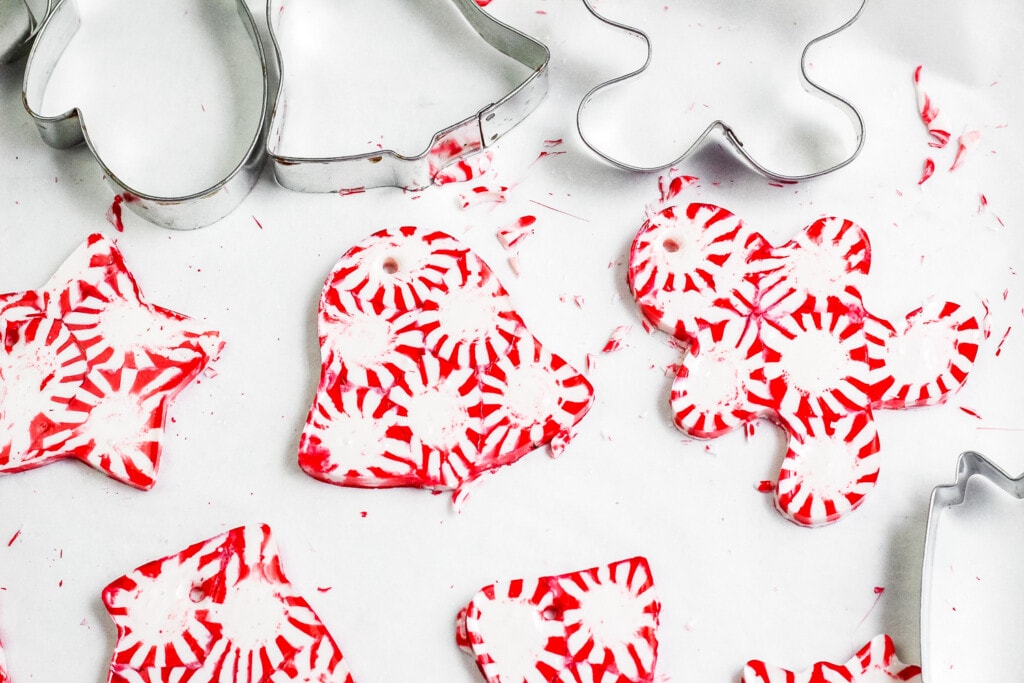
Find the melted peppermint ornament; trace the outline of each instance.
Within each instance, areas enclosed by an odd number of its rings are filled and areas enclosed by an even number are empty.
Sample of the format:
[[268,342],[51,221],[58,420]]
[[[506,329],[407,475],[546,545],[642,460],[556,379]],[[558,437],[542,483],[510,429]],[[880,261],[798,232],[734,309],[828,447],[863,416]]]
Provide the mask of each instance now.
[[171,400],[201,372],[223,347],[217,332],[206,330],[185,316],[146,302],[115,243],[96,233],[74,252],[41,290],[0,295],[0,472],[15,472],[34,468],[58,459],[76,457],[120,481],[144,490],[155,484],[166,413]]
[[520,579],[484,587],[458,615],[456,627],[456,643],[473,658],[487,683],[649,683],[653,681],[658,647],[656,632],[659,623],[660,605],[654,593],[654,584],[647,561],[641,556],[602,567],[529,581]]
[[189,547],[177,554],[151,562],[109,584],[103,591],[103,601],[117,627],[117,638],[107,683],[153,683],[167,681],[187,681],[191,683],[274,683],[288,681],[305,681],[321,683],[353,683],[339,648],[310,606],[288,582],[283,573],[278,552],[267,526],[242,527]]
[[300,442],[299,463],[308,474],[329,483],[361,487],[415,486],[456,491],[482,474],[512,463],[544,444],[567,439],[573,427],[588,411],[594,395],[590,383],[563,359],[547,351],[526,327],[492,270],[463,243],[444,233],[404,227],[394,231],[381,231],[354,246],[343,256],[327,280],[320,303],[319,334],[323,362],[320,383]]
[[745,667],[741,683],[882,683],[897,682],[922,683],[921,670],[918,666],[902,664],[897,657],[892,639],[887,635],[879,635],[866,644],[845,666],[822,661],[803,672],[794,672],[771,666],[760,660],[751,660]]
[[870,269],[870,245],[866,231],[850,221],[831,217],[817,220],[784,245],[774,246],[726,209],[708,204],[695,203],[653,210],[632,243],[627,281],[643,315],[655,326],[686,343],[690,347],[673,384],[670,401],[677,427],[694,438],[712,439],[764,417],[783,427],[789,442],[775,490],[776,507],[788,518],[801,525],[814,526],[834,522],[857,507],[877,481],[879,442],[872,411],[939,404],[962,386],[973,364],[982,335],[979,319],[953,302],[932,303],[909,314],[899,326],[869,313],[859,293]]

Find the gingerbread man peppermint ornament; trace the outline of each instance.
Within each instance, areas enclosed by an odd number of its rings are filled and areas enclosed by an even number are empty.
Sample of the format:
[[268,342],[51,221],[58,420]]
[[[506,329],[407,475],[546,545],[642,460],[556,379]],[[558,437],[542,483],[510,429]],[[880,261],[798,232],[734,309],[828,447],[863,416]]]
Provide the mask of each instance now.
[[[653,325],[683,341],[689,348],[674,381],[670,401],[676,427],[694,438],[712,439],[764,417],[778,424],[788,435],[788,447],[774,491],[776,506],[785,517],[802,526],[816,526],[834,522],[858,507],[878,480],[880,443],[872,412],[942,403],[963,385],[976,357],[983,330],[978,317],[957,302],[932,301],[895,323],[874,315],[864,305],[860,292],[870,270],[871,252],[867,231],[850,221],[829,216],[815,221],[782,246],[774,246],[725,208],[709,204],[694,203],[653,209],[632,243],[627,281],[643,316]],[[677,178],[663,185],[663,206],[695,178]]]
[[405,227],[376,233],[345,252],[328,279],[321,297],[318,325],[322,357],[321,379],[300,441],[299,464],[308,474],[329,483],[369,488],[407,486],[458,491],[481,475],[512,463],[537,448],[556,439],[566,441],[593,401],[593,388],[567,361],[549,351],[529,332],[506,291],[486,264],[463,243],[442,232]]
[[897,658],[893,641],[889,635],[879,635],[872,639],[845,664],[837,664],[820,661],[804,672],[795,672],[773,666],[759,660],[751,660],[745,667],[741,683],[922,683],[921,668],[915,665],[905,665]]

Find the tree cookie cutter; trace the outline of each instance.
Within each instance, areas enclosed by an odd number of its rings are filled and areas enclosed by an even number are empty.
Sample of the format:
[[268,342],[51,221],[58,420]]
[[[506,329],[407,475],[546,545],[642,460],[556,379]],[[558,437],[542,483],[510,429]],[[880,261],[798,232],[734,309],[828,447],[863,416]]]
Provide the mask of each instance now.
[[[958,461],[956,479],[953,484],[937,486],[931,495],[922,571],[921,602],[921,649],[923,680],[927,683],[937,683],[936,671],[955,671],[941,680],[992,680],[970,662],[957,661],[955,668],[939,660],[940,656],[949,654],[940,647],[932,648],[934,618],[940,608],[949,609],[956,617],[964,620],[964,628],[978,633],[977,642],[983,644],[978,660],[990,664],[996,651],[1006,643],[997,644],[991,637],[996,629],[1019,637],[1019,629],[999,619],[998,614],[986,614],[988,621],[997,625],[986,628],[974,610],[988,612],[996,605],[1007,605],[1007,611],[1019,612],[1018,603],[1013,601],[1014,595],[1006,595],[1006,588],[1018,582],[1019,567],[1009,567],[1002,576],[995,576],[973,563],[985,561],[979,553],[956,551],[965,560],[956,567],[938,564],[942,556],[938,539],[945,524],[940,522],[942,514],[962,506],[978,508],[994,501],[982,500],[989,494],[970,490],[968,483],[977,476],[998,489],[997,495],[1006,494],[1013,505],[1024,501],[1024,474],[1014,478],[979,453],[969,451],[961,454]],[[952,575],[956,571],[960,572],[971,593],[959,597],[975,599],[952,600],[959,592],[950,587],[943,605],[936,604],[936,577],[940,571],[945,575]],[[1024,657],[1017,655],[1014,660],[1014,671],[995,671],[994,679],[1018,679],[1024,662]],[[969,524],[971,530],[963,532],[973,538],[983,537],[987,531],[976,524]],[[992,545],[1004,550],[1012,545],[1002,538]],[[991,601],[984,601],[984,592],[996,595]],[[1007,565],[1000,557],[991,564]],[[986,522],[996,518],[986,515]],[[970,649],[971,643],[966,643],[964,649]],[[1022,524],[1018,523],[1013,528],[1018,530]],[[995,668],[1002,665],[995,659]],[[1015,644],[1011,650],[1020,652]],[[957,639],[955,632],[949,640]]]
[[53,6],[52,0],[47,0],[39,12],[35,11],[28,0],[0,0],[0,65],[15,61],[27,52],[42,23],[52,10]]
[[423,189],[431,185],[436,175],[446,166],[489,147],[526,118],[540,103],[547,93],[550,50],[546,45],[494,18],[482,10],[474,0],[450,0],[476,33],[495,49],[532,70],[531,74],[514,89],[496,102],[489,104],[473,115],[435,133],[425,151],[412,156],[405,156],[392,149],[343,156],[318,158],[289,156],[279,150],[284,112],[287,102],[282,53],[277,34],[286,3],[268,3],[267,18],[282,78],[271,122],[267,146],[278,183],[289,189],[306,192],[329,192],[391,186],[414,190]]
[[206,189],[183,196],[163,196],[141,192],[130,186],[108,167],[91,140],[83,114],[77,106],[59,115],[47,116],[41,113],[45,91],[59,59],[81,26],[81,16],[74,0],[61,0],[39,29],[38,36],[28,57],[22,95],[24,107],[34,120],[43,140],[53,148],[66,149],[85,142],[103,170],[107,181],[118,195],[117,202],[122,203],[144,219],[167,228],[186,230],[205,226],[223,218],[242,202],[258,179],[265,159],[264,145],[269,101],[268,67],[264,48],[254,19],[244,0],[236,0],[237,12],[251,41],[262,72],[262,92],[260,113],[255,131],[243,157],[226,176]]
[[583,0],[586,9],[597,19],[641,40],[646,45],[647,57],[643,64],[635,70],[598,84],[586,93],[578,106],[576,120],[578,132],[583,143],[602,159],[621,169],[636,172],[652,172],[664,170],[681,163],[702,148],[709,137],[716,132],[720,132],[731,147],[747,164],[769,179],[788,183],[815,178],[840,169],[853,162],[862,150],[865,140],[865,125],[862,116],[852,103],[814,81],[807,72],[808,54],[813,47],[850,27],[858,20],[863,12],[868,0],[862,0],[855,14],[839,27],[809,41],[801,53],[799,75],[804,90],[834,104],[848,115],[855,129],[856,145],[852,152],[844,159],[832,165],[803,174],[792,175],[775,171],[762,164],[747,151],[738,133],[724,120],[713,120],[684,151],[670,161],[656,166],[641,166],[619,159],[604,151],[587,137],[584,131],[583,114],[590,102],[601,92],[613,86],[638,76],[648,69],[653,59],[653,45],[648,35],[639,29],[613,20],[601,14],[595,9],[592,0]]

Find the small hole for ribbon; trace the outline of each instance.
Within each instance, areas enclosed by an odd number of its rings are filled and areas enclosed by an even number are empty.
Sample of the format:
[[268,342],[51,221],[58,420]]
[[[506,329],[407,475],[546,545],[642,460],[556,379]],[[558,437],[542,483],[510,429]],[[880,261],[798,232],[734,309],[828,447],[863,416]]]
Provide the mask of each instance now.
[[670,253],[674,253],[678,251],[682,247],[675,239],[671,238],[666,238],[663,243],[663,246],[666,251]]
[[555,620],[560,618],[560,612],[555,606],[550,606],[543,610],[542,617],[546,620]]
[[190,600],[194,603],[198,603],[202,601],[207,598],[205,591],[199,586],[194,586],[191,590],[189,594]]
[[397,262],[394,258],[388,257],[390,258],[385,259],[382,266],[383,271],[388,274],[394,274],[399,271],[399,266]]

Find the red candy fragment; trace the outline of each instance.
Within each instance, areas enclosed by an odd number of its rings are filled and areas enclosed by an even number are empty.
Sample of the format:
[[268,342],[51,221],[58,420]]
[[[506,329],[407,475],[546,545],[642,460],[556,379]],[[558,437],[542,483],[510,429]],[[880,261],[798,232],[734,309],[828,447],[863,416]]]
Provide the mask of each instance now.
[[153,683],[165,681],[257,683],[283,681],[330,681],[334,683],[353,683],[338,647],[311,607],[287,581],[268,526],[242,527],[189,547],[179,553],[146,564],[109,584],[103,591],[103,601],[117,628],[118,633],[107,683]]
[[348,250],[327,280],[320,303],[319,333],[323,362],[321,380],[300,441],[299,463],[308,474],[329,483],[361,487],[415,486],[457,491],[480,475],[513,462],[559,436],[564,439],[593,403],[593,389],[587,380],[563,359],[546,351],[527,329],[491,269],[464,244],[444,233],[407,227],[377,233]]
[[184,316],[145,302],[115,243],[95,233],[61,267],[42,290],[0,296],[0,472],[16,472],[37,467],[57,459],[74,457],[119,480],[143,490],[155,484],[166,413],[171,400],[209,364],[223,346],[216,331],[206,331]]
[[879,444],[872,410],[929,405],[943,402],[963,385],[975,360],[982,334],[979,318],[954,302],[935,302],[910,314],[900,328],[867,312],[860,291],[870,269],[870,245],[866,231],[849,220],[821,218],[777,248],[722,207],[694,203],[685,207],[669,206],[650,216],[633,240],[628,273],[629,285],[646,320],[688,345],[689,353],[679,365],[670,400],[677,427],[693,438],[715,438],[764,417],[781,425],[790,441],[775,491],[778,510],[797,524],[813,526],[834,522],[857,507],[877,481]]
[[751,660],[745,667],[741,683],[880,683],[890,681],[921,683],[922,679],[920,666],[902,664],[897,657],[892,639],[887,635],[879,635],[872,639],[845,666],[826,662],[819,662],[809,669],[798,673],[771,666],[760,660]]
[[528,581],[520,579],[484,587],[458,615],[456,627],[456,642],[476,663],[487,683],[652,683],[659,648],[656,632],[659,623],[660,605],[654,593],[653,579],[646,558],[636,557],[603,567]]

